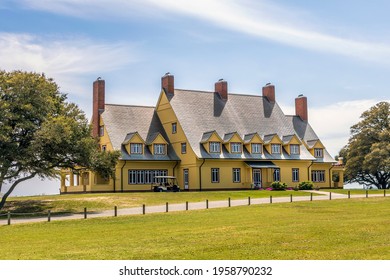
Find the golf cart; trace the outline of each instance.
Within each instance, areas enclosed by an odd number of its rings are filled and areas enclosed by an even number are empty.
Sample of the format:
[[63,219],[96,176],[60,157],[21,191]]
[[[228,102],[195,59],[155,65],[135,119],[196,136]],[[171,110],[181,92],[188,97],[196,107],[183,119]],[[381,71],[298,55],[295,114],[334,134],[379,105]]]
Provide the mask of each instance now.
[[156,176],[155,175],[154,180],[156,182],[152,183],[151,190],[155,192],[180,192],[180,188],[178,185],[176,177],[172,176]]

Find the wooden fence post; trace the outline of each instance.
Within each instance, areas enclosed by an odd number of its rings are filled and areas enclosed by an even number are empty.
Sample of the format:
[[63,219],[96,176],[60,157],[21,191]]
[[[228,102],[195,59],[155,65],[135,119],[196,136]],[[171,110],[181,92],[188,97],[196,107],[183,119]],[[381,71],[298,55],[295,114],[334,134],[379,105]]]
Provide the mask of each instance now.
[[293,202],[293,196],[294,195],[290,194],[290,203]]
[[143,215],[145,215],[146,211],[146,206],[147,205],[143,204],[142,209]]
[[248,197],[248,206],[252,205],[251,204],[251,197]]
[[368,198],[368,190],[366,190],[366,198]]
[[8,225],[11,225],[11,214],[8,210],[7,217],[8,221]]
[[168,212],[168,202],[166,202],[166,212]]
[[48,210],[48,222],[51,222],[51,210]]
[[348,191],[348,199],[350,199],[350,191]]
[[189,208],[189,205],[187,200],[186,202],[186,210],[190,209]]
[[310,193],[310,201],[313,201],[313,195],[314,194]]
[[209,201],[210,200],[206,199],[206,209],[209,209]]
[[272,205],[272,196],[270,196],[270,202]]
[[87,209],[85,206],[84,211],[84,219],[87,219]]
[[228,201],[228,207],[231,207],[231,198],[229,196]]
[[117,217],[117,206],[115,206],[114,209],[114,216]]

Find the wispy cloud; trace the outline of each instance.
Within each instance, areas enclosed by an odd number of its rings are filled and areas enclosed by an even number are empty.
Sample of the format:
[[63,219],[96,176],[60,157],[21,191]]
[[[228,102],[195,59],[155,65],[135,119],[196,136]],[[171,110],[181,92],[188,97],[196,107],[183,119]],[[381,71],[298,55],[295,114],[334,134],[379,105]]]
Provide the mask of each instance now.
[[388,63],[390,59],[390,46],[384,43],[358,40],[346,36],[329,34],[318,29],[309,29],[308,26],[313,26],[312,19],[307,11],[292,10],[286,7],[276,5],[269,1],[237,0],[206,0],[188,1],[166,0],[103,0],[99,1],[93,0],[78,1],[74,0],[59,0],[55,1],[43,0],[18,0],[24,5],[31,8],[38,9],[75,16],[90,17],[99,13],[109,14],[126,17],[130,14],[142,14],[149,15],[162,13],[187,16],[209,22],[222,28],[300,48],[327,53],[332,53],[378,63]]
[[77,77],[87,74],[98,74],[104,69],[105,72],[113,71],[136,61],[137,59],[135,47],[130,44],[124,43],[97,43],[85,38],[53,38],[48,36],[42,37],[26,34],[0,33],[0,54],[1,68],[8,71],[22,69],[27,71],[42,72],[53,78],[66,90],[78,92]]

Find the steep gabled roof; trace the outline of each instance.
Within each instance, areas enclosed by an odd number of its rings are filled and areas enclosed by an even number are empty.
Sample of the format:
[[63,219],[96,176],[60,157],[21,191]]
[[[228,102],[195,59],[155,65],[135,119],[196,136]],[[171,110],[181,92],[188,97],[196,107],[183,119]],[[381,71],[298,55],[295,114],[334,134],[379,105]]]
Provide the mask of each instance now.
[[155,107],[141,106],[119,105],[105,104],[105,111],[101,114],[109,137],[114,149],[122,151],[122,159],[131,160],[131,159],[142,160],[179,160],[179,158],[174,151],[170,144],[168,147],[167,155],[152,155],[149,150],[146,147],[143,155],[128,155],[122,144],[123,142],[130,139],[137,132],[143,140],[147,143],[154,139],[158,134],[162,135],[164,139],[168,139],[161,123],[155,111]]
[[[244,136],[256,133],[260,135],[266,135],[277,134],[281,139],[285,136],[297,134],[300,139],[305,141],[313,139],[318,139],[318,137],[308,123],[303,121],[298,116],[286,116],[276,102],[269,102],[268,99],[258,95],[251,95],[231,94],[230,92],[227,100],[222,100],[219,95],[213,92],[184,90],[175,89],[174,94],[166,94],[186,136],[196,155],[200,158],[212,158],[216,157],[225,158],[237,158],[238,154],[231,154],[222,152],[220,156],[213,154],[208,154],[200,144],[205,138],[204,132],[215,130],[218,135],[229,135],[232,131],[236,131],[244,141],[249,138]],[[301,152],[301,159],[315,159],[303,148]],[[334,161],[331,157],[323,159],[327,161]],[[243,152],[242,157],[246,157]]]

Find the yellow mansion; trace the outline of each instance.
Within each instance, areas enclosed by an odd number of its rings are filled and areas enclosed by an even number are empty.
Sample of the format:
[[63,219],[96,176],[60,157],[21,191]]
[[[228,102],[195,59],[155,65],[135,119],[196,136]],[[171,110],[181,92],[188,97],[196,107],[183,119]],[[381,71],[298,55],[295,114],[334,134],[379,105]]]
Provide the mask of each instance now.
[[[61,193],[149,191],[155,176],[162,175],[176,176],[181,189],[193,191],[213,190],[265,188],[275,181],[285,182],[289,187],[294,187],[303,181],[313,181],[316,187],[342,187],[343,168],[335,162],[308,122],[307,98],[299,95],[295,100],[296,115],[285,115],[277,103],[275,96],[275,87],[269,83],[262,88],[262,94],[254,95],[233,94],[228,91],[228,83],[223,80],[216,81],[214,91],[183,90],[174,88],[174,76],[168,73],[161,78],[162,89],[155,107],[105,104],[105,80],[98,79],[93,84],[93,109],[92,124],[94,136],[99,137],[101,150],[121,150],[121,156],[116,168],[116,179],[104,180],[98,175],[88,171],[77,175],[63,172],[61,183]],[[340,181],[335,183],[332,179],[337,174]]]

